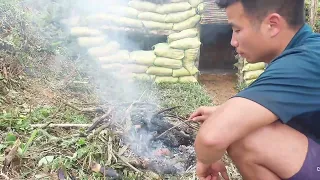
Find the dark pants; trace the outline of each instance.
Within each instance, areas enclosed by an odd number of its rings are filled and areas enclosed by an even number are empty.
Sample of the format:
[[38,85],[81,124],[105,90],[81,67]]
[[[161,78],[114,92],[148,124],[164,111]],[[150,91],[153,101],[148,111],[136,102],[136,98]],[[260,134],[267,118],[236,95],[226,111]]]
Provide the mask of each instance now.
[[320,144],[316,143],[316,142],[309,138],[308,141],[308,152],[304,163],[300,171],[292,177],[287,180],[320,180]]

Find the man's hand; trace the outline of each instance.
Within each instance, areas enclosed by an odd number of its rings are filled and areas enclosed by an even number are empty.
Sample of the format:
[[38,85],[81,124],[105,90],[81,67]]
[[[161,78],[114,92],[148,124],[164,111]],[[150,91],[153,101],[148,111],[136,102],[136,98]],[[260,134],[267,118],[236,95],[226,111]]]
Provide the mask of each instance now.
[[219,173],[219,171],[224,179],[225,180],[229,180],[229,179],[226,168],[223,162],[219,161],[213,164],[209,165],[204,164],[198,161],[196,166],[197,170],[196,168],[197,175],[200,180],[220,180]]
[[189,118],[189,120],[191,120],[202,123],[210,117],[215,111],[218,107],[217,106],[213,107],[208,107],[205,106],[198,108],[194,113],[193,112]]

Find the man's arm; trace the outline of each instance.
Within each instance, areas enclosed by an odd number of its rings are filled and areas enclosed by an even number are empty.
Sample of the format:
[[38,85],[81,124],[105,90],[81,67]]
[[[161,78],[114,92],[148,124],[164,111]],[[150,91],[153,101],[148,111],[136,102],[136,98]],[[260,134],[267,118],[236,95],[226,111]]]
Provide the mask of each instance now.
[[276,121],[278,118],[277,116],[267,109],[259,104],[244,98],[236,97],[229,100],[224,104],[222,105],[202,124],[195,141],[195,148],[198,160],[199,161],[204,164],[211,164],[216,162],[221,159],[221,158],[228,147],[230,145],[234,142],[244,137],[257,129],[267,125]]

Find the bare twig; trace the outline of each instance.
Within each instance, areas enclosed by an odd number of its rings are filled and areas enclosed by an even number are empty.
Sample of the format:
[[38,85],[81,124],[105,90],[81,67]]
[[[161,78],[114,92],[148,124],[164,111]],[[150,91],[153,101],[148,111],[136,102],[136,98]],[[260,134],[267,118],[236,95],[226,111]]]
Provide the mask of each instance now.
[[1,172],[0,175],[0,177],[2,177],[6,180],[10,180],[10,178],[6,175]]
[[126,164],[132,169],[137,172],[140,173],[142,172],[136,168],[130,164],[130,163],[120,156],[113,150],[113,154],[115,155]]
[[174,106],[176,107],[167,108],[159,111],[152,116],[154,117],[165,112],[170,111],[177,108],[182,107],[183,106]]
[[102,121],[109,117],[112,111],[112,109],[110,108],[107,113],[106,113],[103,115],[92,124],[92,126],[90,126],[86,132],[87,133],[91,132],[91,131],[97,127]]
[[134,104],[140,102],[145,93],[146,93],[147,89],[146,89],[139,98],[138,100],[130,104],[130,105],[127,109],[125,113],[123,121],[124,121],[125,125],[124,131],[126,132],[131,128],[132,124],[132,123],[130,115],[131,110]]
[[163,133],[156,137],[156,139],[159,138],[171,130],[180,126],[183,124],[190,122],[193,122],[193,120],[189,120],[182,122],[174,126],[163,132]]
[[8,154],[9,155],[6,155],[4,163],[5,166],[3,167],[8,167],[11,163],[12,161],[16,156],[18,152],[18,148],[20,147],[21,141],[18,139],[17,139],[14,144],[12,148]]
[[91,124],[48,124],[50,125],[44,124],[31,124],[30,126],[33,128],[40,128],[44,127],[48,126],[46,127],[50,127],[53,128],[51,127],[67,128],[81,128],[90,127],[93,125]]

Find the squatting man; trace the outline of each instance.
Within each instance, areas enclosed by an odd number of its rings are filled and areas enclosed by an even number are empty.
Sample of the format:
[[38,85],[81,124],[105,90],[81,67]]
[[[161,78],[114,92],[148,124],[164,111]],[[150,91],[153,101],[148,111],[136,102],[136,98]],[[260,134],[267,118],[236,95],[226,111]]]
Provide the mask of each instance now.
[[196,174],[202,180],[212,180],[219,179],[220,172],[224,179],[228,179],[225,166],[220,159],[227,152],[239,170],[245,180],[278,180],[282,179],[297,180],[320,180],[320,115],[320,89],[320,34],[315,33],[305,22],[304,0],[221,0],[216,2],[220,8],[225,8],[229,22],[233,31],[231,42],[239,55],[246,59],[249,63],[264,62],[268,65],[264,73],[248,87],[221,105],[212,107],[200,107],[189,117],[195,121],[200,122],[201,126],[195,141],[195,147],[197,158]]

